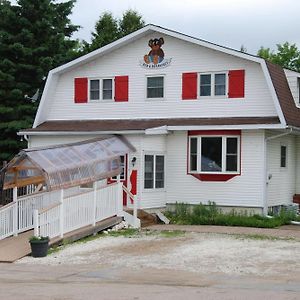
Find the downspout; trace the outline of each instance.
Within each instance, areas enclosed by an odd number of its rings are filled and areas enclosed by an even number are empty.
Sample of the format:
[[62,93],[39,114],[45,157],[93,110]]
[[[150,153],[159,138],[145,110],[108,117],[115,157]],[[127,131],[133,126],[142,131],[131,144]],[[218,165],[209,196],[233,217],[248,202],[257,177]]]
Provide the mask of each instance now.
[[264,143],[264,178],[265,184],[264,182],[263,197],[263,213],[266,217],[268,214],[268,209],[267,188],[268,182],[270,179],[268,174],[267,161],[267,142],[290,134],[293,132],[293,128],[289,127],[289,131],[276,135],[265,138]]

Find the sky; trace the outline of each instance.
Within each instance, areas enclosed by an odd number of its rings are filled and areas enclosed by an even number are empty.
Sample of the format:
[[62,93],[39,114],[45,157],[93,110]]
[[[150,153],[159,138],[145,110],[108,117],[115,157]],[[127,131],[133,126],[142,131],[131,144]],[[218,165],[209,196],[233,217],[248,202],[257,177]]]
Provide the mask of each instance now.
[[130,9],[136,10],[140,13],[147,24],[150,23],[181,32],[202,39],[239,50],[242,44],[246,48],[248,53],[255,54],[261,46],[268,47],[272,49],[276,49],[276,44],[286,42],[295,43],[300,49],[300,19],[299,15],[300,7],[300,0],[187,0],[183,1],[175,0],[154,0],[150,1],[140,0],[77,0],[71,17],[72,23],[83,26],[73,37],[90,41],[91,33],[94,29],[95,24],[101,14],[106,11],[112,12],[114,16],[120,18],[125,10]]

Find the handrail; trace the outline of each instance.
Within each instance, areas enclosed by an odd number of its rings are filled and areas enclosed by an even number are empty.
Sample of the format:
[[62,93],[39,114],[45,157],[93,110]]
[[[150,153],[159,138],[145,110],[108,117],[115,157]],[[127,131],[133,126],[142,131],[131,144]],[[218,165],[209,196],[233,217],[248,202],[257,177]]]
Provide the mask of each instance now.
[[130,198],[132,198],[133,201],[134,199],[134,195],[130,192],[128,188],[123,185],[122,187],[124,191],[128,194]]
[[50,206],[46,208],[39,210],[39,214],[42,214],[56,207],[61,205],[61,203],[57,203],[53,204]]
[[10,207],[11,206],[12,206],[17,202],[11,202],[7,204],[1,207],[0,206],[0,211],[4,210]]

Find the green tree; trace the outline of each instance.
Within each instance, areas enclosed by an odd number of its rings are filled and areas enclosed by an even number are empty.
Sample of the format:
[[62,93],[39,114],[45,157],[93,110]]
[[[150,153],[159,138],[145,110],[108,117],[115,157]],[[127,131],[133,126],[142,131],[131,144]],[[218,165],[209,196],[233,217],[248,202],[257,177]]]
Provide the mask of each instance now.
[[271,50],[268,48],[261,47],[258,52],[258,56],[270,61],[283,67],[286,68],[296,71],[300,72],[300,52],[297,47],[296,44],[290,44],[287,42],[283,43],[285,44],[277,44],[277,51],[275,52]]
[[16,133],[21,129],[31,127],[38,102],[32,103],[30,96],[37,94],[37,101],[42,93],[36,94],[37,89],[42,90],[48,71],[57,66],[72,59],[77,42],[71,39],[72,33],[77,30],[77,26],[72,25],[68,17],[72,10],[75,1],[73,0],[62,3],[56,3],[52,0],[18,0],[17,5],[13,5],[8,1],[4,0],[0,0],[0,117],[0,161],[9,159],[18,152],[21,147],[26,147],[26,143],[21,143],[19,138]]
[[123,15],[121,19],[114,18],[112,13],[108,12],[103,13],[100,17],[95,26],[95,32],[92,32],[92,38],[91,43],[83,42],[84,45],[82,54],[85,54],[94,50],[102,47],[120,38],[141,28],[145,25],[141,15],[137,12],[133,10],[127,10]]

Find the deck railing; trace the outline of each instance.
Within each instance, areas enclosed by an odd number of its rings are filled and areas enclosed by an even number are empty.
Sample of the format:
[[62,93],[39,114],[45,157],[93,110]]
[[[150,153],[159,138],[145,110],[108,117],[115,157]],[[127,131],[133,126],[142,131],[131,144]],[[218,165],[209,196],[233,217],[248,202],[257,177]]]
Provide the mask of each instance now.
[[93,190],[71,196],[65,197],[62,191],[61,196],[61,200],[59,204],[40,212],[36,210],[34,215],[35,235],[48,236],[51,238],[58,237],[58,236],[62,237],[67,233],[85,226],[91,225],[95,226],[96,222],[100,221],[113,216],[120,216],[123,214],[122,201],[122,183],[116,183],[97,189],[96,186]]

